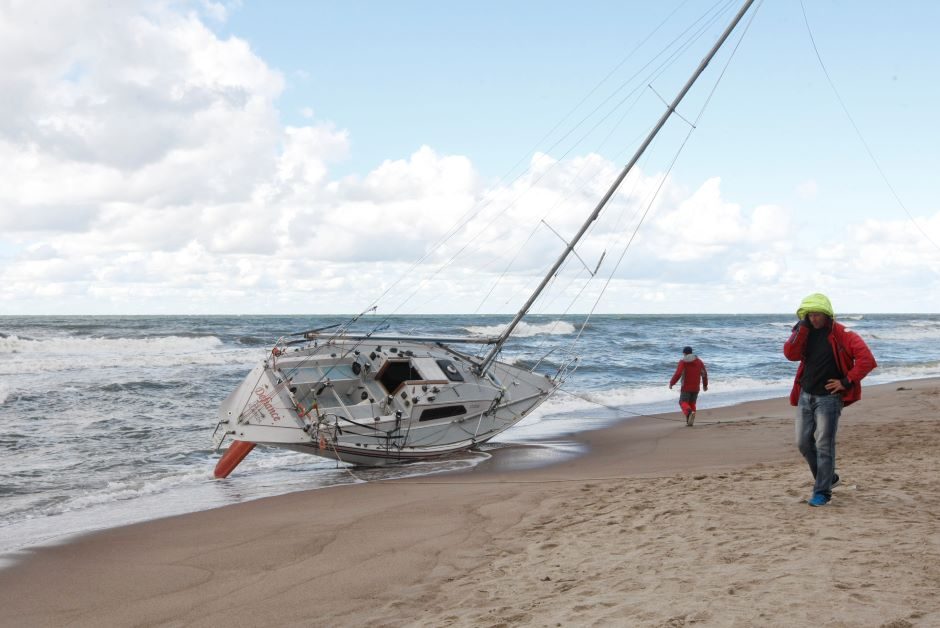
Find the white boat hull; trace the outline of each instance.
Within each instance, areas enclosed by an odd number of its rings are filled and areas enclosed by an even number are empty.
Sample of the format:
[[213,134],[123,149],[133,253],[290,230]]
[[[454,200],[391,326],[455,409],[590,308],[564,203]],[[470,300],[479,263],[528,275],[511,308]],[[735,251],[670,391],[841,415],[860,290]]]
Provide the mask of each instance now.
[[478,360],[443,345],[408,340],[376,341],[340,337],[321,344],[313,344],[283,352],[275,350],[269,358],[257,366],[221,406],[215,439],[217,448],[227,439],[278,447],[358,465],[375,466],[430,459],[465,450],[489,440],[519,422],[548,397],[557,388],[557,380],[510,365],[494,361],[483,375],[477,373]]

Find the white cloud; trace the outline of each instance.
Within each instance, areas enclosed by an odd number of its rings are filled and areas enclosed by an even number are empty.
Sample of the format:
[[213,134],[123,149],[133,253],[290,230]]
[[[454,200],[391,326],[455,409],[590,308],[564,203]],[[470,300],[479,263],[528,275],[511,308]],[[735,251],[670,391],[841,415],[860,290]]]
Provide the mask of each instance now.
[[282,138],[273,104],[282,90],[283,80],[238,39],[220,40],[202,24],[196,12],[179,13],[165,5],[127,2],[114,5],[99,3],[39,5],[24,3],[4,8],[2,32],[12,37],[0,37],[1,91],[14,96],[0,105],[0,222],[4,229],[84,230],[111,203],[160,208],[167,203],[192,205],[230,200],[244,196],[266,173],[254,155],[275,153]]
[[756,243],[777,242],[785,239],[791,234],[790,219],[789,211],[782,207],[771,205],[761,205],[754,209],[748,231],[748,241]]
[[684,261],[701,260],[722,252],[746,238],[748,227],[738,205],[722,200],[720,192],[720,178],[712,178],[704,183],[699,189],[675,208],[664,212],[654,219],[652,238],[662,246],[662,258],[672,261]]
[[728,274],[735,283],[744,286],[748,286],[757,283],[777,282],[786,270],[786,266],[777,255],[757,252],[748,254],[745,259],[731,264],[729,268]]

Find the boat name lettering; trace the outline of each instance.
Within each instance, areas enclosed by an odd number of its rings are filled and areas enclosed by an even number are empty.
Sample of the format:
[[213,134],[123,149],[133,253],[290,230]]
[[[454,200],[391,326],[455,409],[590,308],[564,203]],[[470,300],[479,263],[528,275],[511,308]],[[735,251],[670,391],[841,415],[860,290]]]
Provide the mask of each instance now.
[[275,408],[272,402],[272,397],[266,393],[264,387],[259,387],[254,390],[260,402],[271,416],[274,421],[280,421],[281,418]]

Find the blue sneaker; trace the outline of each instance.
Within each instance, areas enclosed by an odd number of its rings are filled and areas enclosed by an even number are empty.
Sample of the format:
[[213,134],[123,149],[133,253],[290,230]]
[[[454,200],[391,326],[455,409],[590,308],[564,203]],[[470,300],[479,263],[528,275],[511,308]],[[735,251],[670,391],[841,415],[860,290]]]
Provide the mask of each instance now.
[[840,484],[840,477],[836,474],[831,484],[831,488],[834,488]]
[[824,495],[819,493],[813,495],[813,497],[808,500],[808,504],[813,507],[817,507],[826,506],[829,502],[831,500]]

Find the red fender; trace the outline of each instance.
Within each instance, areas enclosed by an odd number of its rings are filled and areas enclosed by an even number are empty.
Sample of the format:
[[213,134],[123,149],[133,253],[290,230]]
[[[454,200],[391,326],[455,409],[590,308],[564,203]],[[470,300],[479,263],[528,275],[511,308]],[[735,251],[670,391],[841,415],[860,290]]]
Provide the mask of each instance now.
[[214,471],[215,478],[226,478],[250,452],[254,448],[256,444],[252,442],[234,440],[217,464]]

